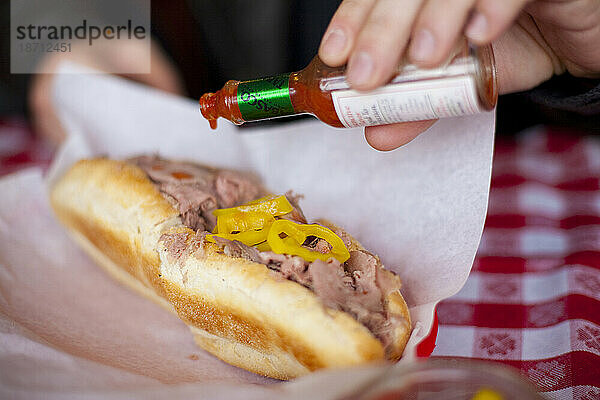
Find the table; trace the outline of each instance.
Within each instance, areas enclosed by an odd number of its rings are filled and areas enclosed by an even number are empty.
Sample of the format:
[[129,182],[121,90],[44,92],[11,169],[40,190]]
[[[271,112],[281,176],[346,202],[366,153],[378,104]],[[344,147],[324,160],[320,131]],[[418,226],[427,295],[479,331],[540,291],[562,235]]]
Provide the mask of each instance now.
[[488,214],[483,235],[472,271],[466,284],[460,292],[438,305],[439,333],[433,357],[460,357],[499,361],[517,368],[551,399],[600,399],[600,138],[538,126],[522,133],[512,140],[498,139],[495,150]]
[[[600,138],[546,127],[537,127],[521,133],[514,138],[499,138],[496,144],[488,214],[483,236],[470,277],[461,291],[438,305],[439,331],[433,357],[471,358],[497,361],[517,368],[551,399],[600,399]],[[52,157],[51,149],[34,136],[25,122],[18,118],[0,120],[0,176],[31,166],[48,167]]]

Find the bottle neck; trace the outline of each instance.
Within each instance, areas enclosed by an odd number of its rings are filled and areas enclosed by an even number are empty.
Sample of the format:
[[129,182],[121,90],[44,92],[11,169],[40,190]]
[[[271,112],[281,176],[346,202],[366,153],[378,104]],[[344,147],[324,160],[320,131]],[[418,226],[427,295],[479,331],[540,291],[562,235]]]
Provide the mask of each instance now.
[[278,117],[295,114],[295,111],[290,96],[289,83],[290,73],[248,81],[240,82],[237,89],[237,103],[242,117],[244,121],[253,121]]

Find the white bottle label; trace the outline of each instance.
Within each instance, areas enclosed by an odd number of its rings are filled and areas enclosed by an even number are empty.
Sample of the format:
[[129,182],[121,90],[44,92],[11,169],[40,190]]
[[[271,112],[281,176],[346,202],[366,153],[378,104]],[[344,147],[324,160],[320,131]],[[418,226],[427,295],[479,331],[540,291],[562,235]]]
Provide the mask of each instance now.
[[478,104],[477,93],[473,79],[469,76],[459,76],[446,78],[404,83],[390,84],[369,92],[360,92],[353,90],[335,90],[331,92],[336,112],[341,122],[348,128],[364,126],[371,126],[410,121],[433,119],[474,114],[482,111]]

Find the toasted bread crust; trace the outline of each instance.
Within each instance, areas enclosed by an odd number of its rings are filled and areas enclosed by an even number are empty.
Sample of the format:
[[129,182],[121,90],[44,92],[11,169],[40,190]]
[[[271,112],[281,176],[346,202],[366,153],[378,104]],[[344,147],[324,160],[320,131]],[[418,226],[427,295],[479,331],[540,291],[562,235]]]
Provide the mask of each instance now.
[[127,163],[105,159],[83,160],[74,165],[52,190],[50,198],[52,206],[60,220],[72,230],[84,237],[114,263],[148,287],[152,288],[158,295],[164,297],[164,291],[159,275],[160,260],[155,249],[161,231],[171,226],[182,224],[178,212],[159,193],[143,171]]
[[[182,225],[178,212],[160,193],[142,170],[125,162],[102,159],[77,162],[51,191],[51,203],[58,217],[91,255],[114,277],[177,314],[190,327],[198,345],[227,362],[257,373],[279,379],[293,378],[321,368],[349,366],[384,359],[383,346],[367,329],[348,314],[324,307],[314,293],[297,283],[275,277],[266,266],[245,259],[229,257],[219,252],[218,247],[208,243],[178,260],[172,260],[159,239],[163,233],[178,231],[185,233],[190,241],[195,233]],[[410,333],[410,321],[406,304],[399,293],[391,293],[386,300],[387,310],[405,316],[407,326],[396,333],[398,339],[390,358],[394,359],[400,356]],[[353,246],[363,247],[352,239]]]

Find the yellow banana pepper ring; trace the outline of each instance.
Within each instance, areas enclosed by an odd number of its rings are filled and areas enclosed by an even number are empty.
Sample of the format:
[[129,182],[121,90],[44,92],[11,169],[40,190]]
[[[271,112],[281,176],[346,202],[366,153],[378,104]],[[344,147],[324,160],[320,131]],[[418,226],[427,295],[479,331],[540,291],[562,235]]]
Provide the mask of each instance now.
[[231,212],[217,217],[217,233],[227,233],[242,232],[252,230],[261,229],[266,225],[274,222],[274,217],[270,214],[262,212]]
[[244,205],[250,205],[260,203],[266,201],[272,200],[278,197],[283,196],[281,195],[270,194],[260,198],[244,203]]
[[[256,246],[259,251],[272,251],[281,254],[297,255],[310,262],[320,259],[326,262],[331,256],[344,263],[349,257],[349,253],[342,240],[332,230],[317,224],[300,224],[284,219],[275,220],[275,217],[284,215],[293,211],[293,207],[284,195],[278,196],[270,195],[236,207],[214,210],[213,214],[217,217],[217,224],[212,234],[207,235],[206,239],[210,242],[215,242],[215,236],[231,240],[236,240],[249,246]],[[308,236],[313,236],[325,240],[331,247],[330,252],[324,253],[302,246]]]
[[224,233],[210,234],[205,237],[207,241],[215,243],[214,236],[221,237],[230,240],[236,240],[241,242],[249,246],[254,246],[258,244],[266,241],[267,237],[271,224],[269,224],[261,229],[255,230],[250,230],[237,233]]
[[255,212],[266,213],[275,216],[279,216],[287,214],[293,210],[292,206],[284,195],[278,196],[267,196],[253,201],[237,207],[218,209],[214,210],[212,214],[218,217],[228,214],[239,212]]
[[[298,224],[288,220],[280,219],[274,222],[271,226],[267,236],[267,242],[273,252],[281,254],[298,255],[310,263],[318,259],[325,261],[332,257],[343,263],[350,257],[349,252],[341,239],[334,232],[327,228],[317,224]],[[322,253],[302,246],[308,236],[314,236],[322,239],[328,242],[332,247],[328,253]],[[282,239],[281,234],[288,235]]]
[[265,241],[254,246],[257,250],[262,252],[263,251],[271,251],[271,249],[267,242]]

